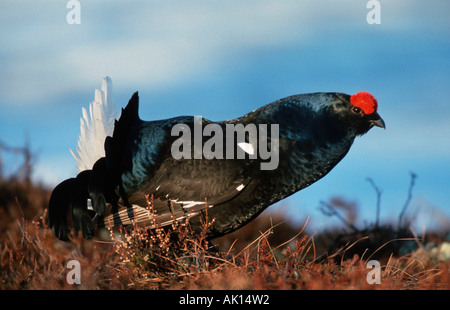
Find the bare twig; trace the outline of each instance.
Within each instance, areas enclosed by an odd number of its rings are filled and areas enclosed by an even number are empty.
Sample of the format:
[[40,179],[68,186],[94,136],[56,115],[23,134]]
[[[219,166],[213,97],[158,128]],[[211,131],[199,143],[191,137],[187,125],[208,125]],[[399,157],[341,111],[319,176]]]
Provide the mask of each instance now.
[[372,178],[367,178],[367,181],[371,184],[375,191],[377,196],[376,211],[376,215],[375,228],[379,228],[380,207],[381,205],[381,194],[382,192],[379,187],[378,188]]
[[352,224],[352,223],[348,221],[338,212],[337,212],[335,207],[331,204],[324,201],[322,201],[320,202],[321,206],[319,208],[320,211],[324,214],[331,217],[331,216],[335,216],[340,220],[348,227],[352,229],[352,230],[356,232],[359,231],[357,227]]
[[400,229],[402,226],[402,221],[407,208],[409,206],[412,196],[412,190],[415,184],[415,180],[417,177],[418,176],[414,173],[412,171],[410,174],[411,176],[411,180],[410,185],[408,191],[408,195],[404,205],[399,215],[398,225],[398,229]]
[[33,152],[32,154],[28,135],[27,137],[26,135],[24,147],[12,147],[0,141],[0,176],[3,175],[3,164],[1,156],[1,151],[7,152],[9,153],[23,155],[24,161],[22,165],[19,169],[15,174],[22,175],[28,186],[31,182],[32,168],[34,157]]

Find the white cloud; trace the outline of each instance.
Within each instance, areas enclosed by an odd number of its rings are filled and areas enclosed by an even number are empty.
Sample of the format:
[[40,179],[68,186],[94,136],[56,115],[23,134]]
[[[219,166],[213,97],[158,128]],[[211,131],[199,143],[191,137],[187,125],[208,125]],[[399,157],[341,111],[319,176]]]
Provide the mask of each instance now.
[[194,1],[148,2],[140,1],[133,5],[119,1],[81,2],[82,25],[67,25],[65,21],[66,8],[60,3],[41,1],[39,5],[22,2],[9,1],[1,13],[16,17],[4,19],[0,28],[9,28],[8,37],[2,36],[5,57],[2,66],[0,90],[5,101],[25,104],[42,103],[61,93],[88,88],[100,78],[108,74],[121,79],[124,84],[145,83],[158,88],[194,77],[217,65],[225,55],[232,55],[244,50],[278,46],[300,40],[304,40],[314,35],[314,25],[329,21],[331,15],[336,14],[339,19],[346,19],[344,14],[355,15],[355,5],[350,2],[339,6],[333,1],[324,1],[330,7],[299,1]]
[[[43,103],[63,93],[89,89],[103,76],[110,75],[122,85],[149,86],[160,88],[188,80],[214,69],[225,57],[238,56],[242,51],[287,45],[321,39],[321,31],[338,27],[344,31],[367,27],[365,16],[368,12],[364,1],[355,0],[347,1],[324,0],[320,1],[276,1],[272,0],[230,1],[137,1],[132,4],[121,1],[81,1],[81,25],[66,25],[65,17],[68,11],[64,3],[51,1],[28,2],[15,0],[3,2],[0,23],[0,28],[9,30],[1,34],[3,60],[0,75],[0,91],[4,102],[19,104]],[[427,23],[442,22],[445,15],[439,7],[416,1],[382,2],[382,28],[389,30],[420,26],[422,14],[428,14]]]

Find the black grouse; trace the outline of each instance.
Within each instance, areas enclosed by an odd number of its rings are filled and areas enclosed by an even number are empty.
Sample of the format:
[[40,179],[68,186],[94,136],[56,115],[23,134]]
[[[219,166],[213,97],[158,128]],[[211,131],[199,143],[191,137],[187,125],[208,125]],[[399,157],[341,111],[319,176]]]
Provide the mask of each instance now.
[[[92,168],[81,172],[76,177],[64,181],[55,187],[49,202],[49,224],[56,236],[63,240],[68,240],[70,235],[70,208],[75,231],[81,231],[85,238],[92,238],[96,228],[145,223],[148,228],[155,222],[162,226],[170,225],[173,220],[180,220],[190,216],[191,227],[199,227],[202,218],[206,215],[214,221],[208,232],[208,237],[212,238],[235,231],[259,215],[265,208],[310,185],[326,175],[348,152],[356,136],[361,136],[375,126],[385,128],[384,122],[377,112],[377,100],[368,92],[360,92],[352,96],[342,93],[314,93],[291,96],[275,101],[236,119],[216,122],[197,117],[183,116],[158,121],[142,121],[138,114],[139,96],[135,92],[122,112],[119,120],[115,122],[112,136],[107,136],[104,142],[105,156],[99,159]],[[156,220],[148,209],[148,199],[148,195],[152,195]]]

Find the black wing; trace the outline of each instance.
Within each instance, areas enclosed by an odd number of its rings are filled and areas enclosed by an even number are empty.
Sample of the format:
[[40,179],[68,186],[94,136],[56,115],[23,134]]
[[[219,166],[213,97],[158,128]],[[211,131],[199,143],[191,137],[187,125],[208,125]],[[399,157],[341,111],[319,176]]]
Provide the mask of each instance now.
[[[171,135],[171,130],[175,124],[186,124],[194,132],[194,118],[185,116],[164,120],[148,122],[140,121],[137,112],[137,100],[129,101],[134,107],[127,106],[115,127],[114,135],[107,144],[107,155],[106,162],[111,163],[112,171],[120,172],[120,183],[116,191],[121,194],[117,204],[110,205],[104,217],[96,219],[97,227],[127,225],[133,223],[144,223],[150,227],[155,224],[163,226],[171,224],[173,220],[196,215],[206,208],[217,207],[231,200],[241,193],[251,181],[256,169],[257,160],[247,159],[175,159],[171,153],[172,144],[180,137]],[[148,196],[153,198],[152,211],[149,210]],[[211,124],[209,120],[203,119],[202,127]],[[194,152],[194,143],[191,139],[192,155]],[[204,137],[203,143],[207,141],[209,137]],[[108,152],[108,147],[115,151]],[[113,155],[108,159],[109,153]]]

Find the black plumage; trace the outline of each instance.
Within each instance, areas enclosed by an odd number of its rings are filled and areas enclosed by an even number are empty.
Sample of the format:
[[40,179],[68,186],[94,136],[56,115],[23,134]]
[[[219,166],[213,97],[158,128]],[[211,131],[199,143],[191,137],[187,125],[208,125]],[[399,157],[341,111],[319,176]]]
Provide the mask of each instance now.
[[[66,216],[67,209],[72,206],[73,219],[75,230],[81,230],[86,238],[92,237],[95,227],[129,225],[134,221],[150,227],[155,222],[162,226],[171,224],[174,219],[182,219],[189,216],[191,225],[196,229],[205,213],[214,221],[208,232],[208,237],[213,238],[230,232],[239,228],[254,218],[270,205],[312,184],[327,174],[348,152],[356,136],[365,134],[373,126],[384,127],[384,123],[376,111],[376,101],[371,95],[360,102],[354,97],[341,93],[318,93],[298,95],[281,99],[233,120],[217,122],[202,119],[202,128],[210,124],[216,124],[226,133],[227,124],[256,124],[258,141],[260,147],[262,130],[267,128],[267,150],[278,150],[277,167],[271,170],[261,169],[263,163],[267,163],[268,159],[261,156],[250,156],[251,152],[247,150],[243,159],[237,159],[238,146],[234,145],[234,159],[220,158],[206,159],[204,153],[202,159],[175,159],[171,152],[173,146],[179,136],[171,134],[175,125],[184,124],[193,132],[195,128],[195,118],[187,116],[155,121],[142,121],[138,115],[139,96],[135,93],[115,124],[113,136],[105,139],[105,157],[99,159],[92,169],[81,172],[76,178],[64,181],[54,189],[49,206],[49,222],[56,236],[67,241],[70,230]],[[154,208],[156,212],[156,220],[149,215],[146,195],[153,195]],[[225,135],[221,139],[223,150],[231,147]],[[272,125],[278,125],[278,136],[272,136]],[[195,153],[195,140],[191,136],[191,154]],[[86,200],[91,199],[94,212],[88,210]],[[201,146],[205,145],[210,137],[202,137]],[[367,99],[374,106],[367,109]]]

